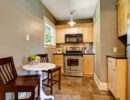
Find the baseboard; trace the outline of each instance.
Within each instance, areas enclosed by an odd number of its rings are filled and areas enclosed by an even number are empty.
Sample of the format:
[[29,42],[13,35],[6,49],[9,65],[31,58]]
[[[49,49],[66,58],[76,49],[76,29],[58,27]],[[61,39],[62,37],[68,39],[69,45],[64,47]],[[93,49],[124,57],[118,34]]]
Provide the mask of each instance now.
[[94,79],[97,85],[100,90],[108,90],[108,86],[107,82],[101,82],[97,76],[98,75],[94,74]]

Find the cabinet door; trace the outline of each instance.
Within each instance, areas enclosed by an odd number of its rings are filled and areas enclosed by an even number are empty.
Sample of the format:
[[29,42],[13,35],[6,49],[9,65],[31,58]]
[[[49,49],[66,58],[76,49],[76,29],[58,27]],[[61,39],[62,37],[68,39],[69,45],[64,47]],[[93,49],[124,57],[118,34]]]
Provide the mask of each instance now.
[[127,16],[129,13],[130,8],[129,10],[130,2],[129,0],[125,0],[124,3],[124,7],[123,5],[124,9],[124,34],[123,35],[127,34]]
[[122,32],[121,31],[121,15],[120,17],[121,13],[121,8],[122,10],[121,5],[120,3],[118,6],[118,36],[121,36]]
[[108,64],[108,87],[110,91],[112,88],[112,78],[111,80],[112,76],[111,74],[112,74],[111,70],[112,72],[109,62]]
[[83,58],[83,74],[85,75],[89,75],[93,76],[94,74],[94,55],[84,55]]
[[82,34],[83,33],[82,30],[82,24],[77,24],[73,27],[68,27],[70,26],[66,27],[66,34]]
[[87,24],[83,24],[83,42],[93,42],[93,24],[91,23],[85,23]]
[[76,27],[72,28],[70,28],[70,33],[73,34],[77,34],[78,32],[78,28]]
[[130,1],[128,0],[120,0],[118,4],[118,35],[119,37],[124,35],[127,34],[127,16],[130,10]]
[[117,82],[116,79],[117,75],[116,77],[116,69],[112,68],[111,69],[112,74],[111,72],[112,78],[111,76],[112,80],[112,92],[115,97],[117,97],[117,90],[116,85],[117,87],[116,82]]
[[56,43],[65,43],[65,39],[63,38],[65,38],[65,34],[63,33],[65,33],[65,29],[63,28],[55,30],[57,31],[56,34]]
[[61,66],[61,72],[63,75],[64,71],[64,56],[62,55],[53,55],[53,63],[57,65],[55,66]]
[[124,29],[124,1],[122,0],[120,0],[118,6],[118,35],[119,37],[123,35]]

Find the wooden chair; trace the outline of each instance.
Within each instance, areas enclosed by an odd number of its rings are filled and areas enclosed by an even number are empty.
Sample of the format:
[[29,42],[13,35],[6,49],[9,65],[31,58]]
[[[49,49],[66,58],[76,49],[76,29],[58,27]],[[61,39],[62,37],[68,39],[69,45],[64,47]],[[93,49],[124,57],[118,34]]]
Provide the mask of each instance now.
[[[35,100],[37,99],[38,100],[40,96],[40,75],[32,75],[18,76],[14,65],[13,58],[14,57],[8,57],[6,58],[0,58],[0,100],[6,100],[6,92],[14,92],[15,94],[15,99],[13,100],[19,100],[18,97],[18,92],[31,92],[31,97],[27,99],[24,100]],[[38,85],[38,93],[37,91],[38,95],[37,93],[38,97],[36,98],[35,97],[35,90]]]
[[[50,93],[52,96],[53,92],[53,85],[57,83],[58,82],[59,91],[61,88],[61,68],[62,67],[58,66],[56,68],[48,70],[48,71],[43,70],[42,72],[48,73],[46,74],[48,75],[46,79],[42,80],[43,81],[43,85],[49,87],[50,89]],[[36,55],[41,57],[41,61],[39,62],[48,62],[48,54],[38,54]],[[58,77],[59,75],[58,80],[54,80],[54,78],[53,77],[55,72],[59,72],[59,73]],[[44,81],[46,81],[47,79],[47,84],[44,83]]]

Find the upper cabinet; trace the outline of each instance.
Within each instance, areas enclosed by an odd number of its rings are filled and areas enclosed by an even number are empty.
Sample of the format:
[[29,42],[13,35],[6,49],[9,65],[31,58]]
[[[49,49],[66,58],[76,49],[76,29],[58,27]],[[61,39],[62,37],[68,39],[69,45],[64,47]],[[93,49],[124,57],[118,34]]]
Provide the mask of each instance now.
[[73,27],[69,27],[67,24],[66,29],[68,30],[65,31],[67,35],[68,34],[82,34],[83,33],[82,28],[82,24],[78,24]]
[[127,16],[130,11],[130,1],[128,0],[119,0],[118,5],[117,3],[118,13],[118,37],[122,36],[127,34]]
[[64,39],[65,35],[64,37],[65,33],[65,26],[56,26],[56,43],[64,43],[65,41],[65,37]]
[[93,42],[93,23],[86,23],[88,24],[83,24],[83,41],[86,42]]
[[67,25],[57,25],[56,28],[56,43],[65,43],[65,34],[83,34],[83,42],[85,43],[89,42],[93,42],[93,24],[91,23],[86,23],[84,24],[77,24],[73,27],[71,27]]

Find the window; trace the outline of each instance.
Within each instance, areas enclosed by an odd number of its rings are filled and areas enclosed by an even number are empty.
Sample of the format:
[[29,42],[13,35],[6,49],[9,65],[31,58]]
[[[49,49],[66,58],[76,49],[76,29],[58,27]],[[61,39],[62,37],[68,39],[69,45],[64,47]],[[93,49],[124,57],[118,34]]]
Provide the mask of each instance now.
[[55,47],[56,46],[55,39],[55,26],[50,20],[45,17],[44,18],[44,25],[45,23],[44,28],[45,26],[44,31],[45,31],[44,34],[45,34],[44,37],[44,43],[45,47]]
[[53,43],[53,38],[54,32],[52,28],[48,25],[46,23],[45,29],[46,33],[45,40],[45,44],[52,45]]

